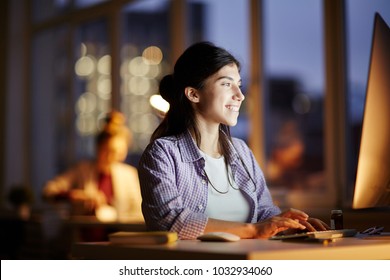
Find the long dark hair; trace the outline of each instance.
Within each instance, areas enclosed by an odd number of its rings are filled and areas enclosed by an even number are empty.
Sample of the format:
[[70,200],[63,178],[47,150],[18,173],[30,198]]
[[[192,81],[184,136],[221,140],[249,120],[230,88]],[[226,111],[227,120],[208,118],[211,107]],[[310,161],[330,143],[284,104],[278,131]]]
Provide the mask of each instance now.
[[[196,122],[194,109],[184,93],[185,87],[191,87],[200,90],[204,87],[206,79],[217,72],[226,65],[235,64],[240,68],[240,64],[238,60],[226,50],[216,46],[209,42],[199,42],[187,48],[177,61],[174,67],[174,74],[166,75],[160,82],[159,90],[162,97],[170,104],[170,108],[163,120],[151,136],[151,141],[164,136],[178,135],[189,129],[194,133],[198,147],[200,144],[200,134]],[[230,129],[227,125],[221,124],[220,130],[230,138]],[[222,142],[223,150],[226,143]],[[224,140],[227,136],[220,138]]]

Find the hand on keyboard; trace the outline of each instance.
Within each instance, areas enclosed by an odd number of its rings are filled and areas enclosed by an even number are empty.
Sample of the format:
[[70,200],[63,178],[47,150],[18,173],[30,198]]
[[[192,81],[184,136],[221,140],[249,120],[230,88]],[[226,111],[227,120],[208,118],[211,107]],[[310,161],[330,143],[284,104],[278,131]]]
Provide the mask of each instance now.
[[340,229],[338,230],[328,230],[322,231],[304,232],[292,234],[282,234],[271,237],[270,239],[277,240],[296,238],[310,238],[329,239],[345,237],[351,237],[356,235],[357,231],[354,229]]
[[322,221],[318,219],[312,218],[308,218],[308,220],[306,221],[301,221],[299,222],[307,228],[303,229],[289,229],[282,232],[278,235],[286,235],[299,234],[311,232],[325,231],[330,230],[330,228],[327,224]]
[[326,223],[321,220],[314,218],[308,218],[308,220],[306,221],[301,221],[302,224],[306,227],[306,231],[310,232],[317,231],[321,231],[330,230],[330,228]]

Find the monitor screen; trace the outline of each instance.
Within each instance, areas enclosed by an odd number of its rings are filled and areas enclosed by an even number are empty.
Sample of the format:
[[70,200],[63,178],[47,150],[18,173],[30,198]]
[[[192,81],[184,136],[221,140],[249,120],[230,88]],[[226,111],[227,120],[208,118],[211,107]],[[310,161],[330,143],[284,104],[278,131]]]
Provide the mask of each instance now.
[[366,92],[366,98],[363,119],[361,139],[353,201],[353,209],[376,208],[390,208],[390,28],[379,14],[375,13],[374,30],[372,39],[370,63]]

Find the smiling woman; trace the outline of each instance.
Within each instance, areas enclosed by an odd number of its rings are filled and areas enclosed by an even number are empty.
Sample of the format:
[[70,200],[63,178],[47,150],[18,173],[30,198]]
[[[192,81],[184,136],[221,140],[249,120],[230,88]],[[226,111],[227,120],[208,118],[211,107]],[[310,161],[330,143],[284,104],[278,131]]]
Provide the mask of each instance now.
[[223,67],[216,73],[207,79],[205,83],[205,89],[198,90],[191,87],[187,87],[184,92],[187,98],[193,103],[198,114],[199,125],[215,125],[219,126],[220,123],[230,126],[233,126],[237,124],[237,119],[240,106],[245,97],[242,93],[240,88],[241,84],[241,80],[238,68],[236,64],[231,64]]
[[194,239],[205,233],[214,232],[226,232],[235,234],[241,238],[266,238],[285,230],[305,229],[309,230],[329,228],[322,221],[310,218],[304,212],[293,209],[282,212],[273,203],[262,172],[249,148],[244,141],[230,136],[230,126],[236,125],[240,107],[244,98],[241,89],[240,64],[229,52],[208,42],[200,42],[191,46],[180,56],[175,65],[173,74],[165,76],[160,83],[160,93],[170,104],[170,108],[162,122],[152,135],[151,142],[145,150],[139,164],[139,175],[143,200],[142,205],[143,214],[148,228],[152,230],[165,230],[177,232],[180,239]]

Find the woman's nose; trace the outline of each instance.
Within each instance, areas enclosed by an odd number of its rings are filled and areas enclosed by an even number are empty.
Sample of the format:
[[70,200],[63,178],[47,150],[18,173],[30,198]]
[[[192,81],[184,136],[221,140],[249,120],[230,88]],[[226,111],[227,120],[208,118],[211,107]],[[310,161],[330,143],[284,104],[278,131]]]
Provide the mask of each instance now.
[[242,101],[246,98],[245,97],[242,92],[240,87],[237,86],[235,95],[235,99],[240,100],[238,101]]

